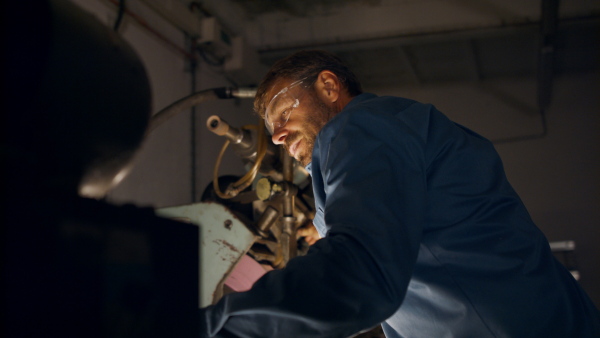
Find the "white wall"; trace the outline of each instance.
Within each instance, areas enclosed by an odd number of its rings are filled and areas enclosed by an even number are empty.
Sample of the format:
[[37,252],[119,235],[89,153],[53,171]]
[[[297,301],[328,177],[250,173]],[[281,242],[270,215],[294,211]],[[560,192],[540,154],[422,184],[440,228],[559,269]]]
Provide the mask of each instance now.
[[[600,73],[564,76],[556,79],[554,85],[553,99],[547,113],[548,133],[546,137],[532,140],[495,144],[502,158],[509,180],[526,205],[534,221],[550,241],[572,240],[576,242],[575,254],[581,275],[580,283],[600,308],[600,248],[597,243],[600,238],[600,115]],[[542,131],[539,114],[536,109],[536,85],[533,79],[504,79],[481,83],[453,84],[414,88],[373,89],[376,93],[402,96],[433,104],[453,120],[468,127],[492,140],[528,135],[536,135]]]

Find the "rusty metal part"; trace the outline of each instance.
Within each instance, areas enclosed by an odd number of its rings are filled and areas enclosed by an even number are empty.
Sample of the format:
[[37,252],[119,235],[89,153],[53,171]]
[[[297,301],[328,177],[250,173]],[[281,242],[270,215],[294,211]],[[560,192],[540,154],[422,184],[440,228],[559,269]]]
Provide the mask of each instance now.
[[268,206],[262,214],[257,224],[257,230],[261,236],[265,238],[269,236],[269,231],[272,226],[276,223],[279,214],[278,210],[271,206]]
[[294,216],[294,204],[295,194],[293,194],[289,188],[293,186],[293,160],[286,150],[284,151],[283,158],[283,170],[284,182],[288,184],[288,188],[284,194],[283,199],[282,234],[280,240],[282,250],[283,258],[286,264],[291,259],[295,257],[297,253],[296,238],[296,230],[294,225],[296,220]]
[[265,201],[271,198],[273,190],[272,189],[273,186],[268,178],[264,177],[257,181],[257,183],[255,189],[257,195],[260,200]]
[[203,306],[208,306],[220,298],[224,281],[237,263],[250,248],[258,237],[255,233],[232,212],[223,205],[216,203],[199,203],[158,209],[155,212],[160,216],[172,218],[188,218],[191,223],[199,225],[200,229],[199,237],[200,243],[200,268],[202,272],[200,278],[201,286],[199,304]]

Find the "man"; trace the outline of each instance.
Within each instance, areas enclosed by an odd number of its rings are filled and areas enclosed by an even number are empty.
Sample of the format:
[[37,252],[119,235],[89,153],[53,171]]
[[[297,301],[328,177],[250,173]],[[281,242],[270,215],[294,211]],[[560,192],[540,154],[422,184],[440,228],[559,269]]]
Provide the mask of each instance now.
[[206,333],[218,336],[283,337],[345,337],[381,324],[387,337],[597,337],[600,333],[599,312],[570,274],[553,258],[546,239],[532,222],[524,206],[507,181],[498,155],[489,141],[469,130],[450,121],[432,106],[401,98],[363,94],[356,76],[336,57],[323,51],[302,51],[277,62],[266,75],[257,91],[254,108],[264,118],[274,143],[282,145],[311,172],[316,204],[315,226],[323,238],[313,245],[307,255],[291,260],[285,269],[268,273],[247,292],[225,296],[219,303],[202,311]]

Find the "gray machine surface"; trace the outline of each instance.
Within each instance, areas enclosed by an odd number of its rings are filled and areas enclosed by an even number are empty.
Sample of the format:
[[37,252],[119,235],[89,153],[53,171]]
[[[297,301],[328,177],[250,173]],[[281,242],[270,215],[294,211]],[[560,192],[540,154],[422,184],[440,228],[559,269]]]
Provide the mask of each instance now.
[[199,281],[199,306],[204,307],[210,305],[220,298],[223,292],[223,285],[227,276],[250,248],[258,236],[249,230],[247,226],[235,215],[223,205],[216,203],[198,203],[194,204],[162,208],[156,211],[158,215],[197,225],[199,229],[199,265],[202,269]]

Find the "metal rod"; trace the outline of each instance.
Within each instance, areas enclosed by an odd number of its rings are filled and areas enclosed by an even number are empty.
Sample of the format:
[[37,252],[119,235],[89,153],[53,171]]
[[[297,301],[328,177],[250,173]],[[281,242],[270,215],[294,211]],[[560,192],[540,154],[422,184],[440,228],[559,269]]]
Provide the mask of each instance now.
[[[295,194],[288,188],[283,198],[283,223],[282,225],[283,229],[281,238],[284,260],[286,263],[291,259],[296,256],[297,251],[296,244],[294,209],[294,204]],[[283,161],[283,171],[284,181],[288,182],[288,187],[292,187],[293,183],[293,159],[282,147]]]

